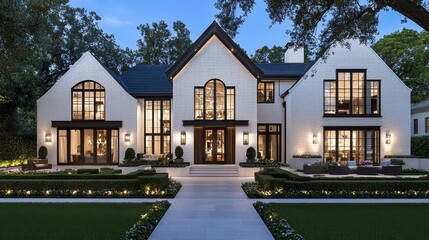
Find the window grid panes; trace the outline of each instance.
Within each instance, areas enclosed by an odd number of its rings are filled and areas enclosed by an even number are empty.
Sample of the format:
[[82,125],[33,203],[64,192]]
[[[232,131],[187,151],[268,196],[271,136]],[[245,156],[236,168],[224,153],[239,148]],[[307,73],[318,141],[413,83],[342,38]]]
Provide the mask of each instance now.
[[340,130],[324,130],[324,160],[327,162],[336,162],[344,164],[353,159],[359,166],[363,160],[370,160],[377,164],[380,162],[380,131],[377,129],[363,130],[344,129]]
[[194,90],[194,120],[235,120],[235,89],[232,87],[225,87],[222,81],[218,80],[209,80],[204,87],[196,87]]
[[281,159],[280,141],[281,133],[281,128],[279,124],[258,124],[258,158],[263,159],[275,160],[280,161]]
[[169,153],[171,150],[170,146],[171,118],[171,100],[145,100],[145,136],[144,141],[146,154],[162,154]]
[[324,81],[324,113],[327,114],[335,114],[336,110],[336,81],[332,80],[330,81]]
[[272,82],[260,82],[262,83],[258,83],[257,102],[260,103],[274,103],[274,83]]
[[337,80],[328,80],[324,81],[324,114],[328,115],[332,115],[336,114],[341,115],[380,115],[380,80],[366,80],[365,71],[337,71]]
[[105,92],[104,87],[97,83],[93,81],[85,81],[74,86],[72,90],[72,120],[105,120]]

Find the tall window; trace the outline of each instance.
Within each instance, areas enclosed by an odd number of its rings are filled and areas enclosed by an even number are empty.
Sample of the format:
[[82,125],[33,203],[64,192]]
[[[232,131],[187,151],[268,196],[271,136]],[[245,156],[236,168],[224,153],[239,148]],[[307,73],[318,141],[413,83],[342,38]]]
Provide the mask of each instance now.
[[337,71],[337,80],[324,80],[324,114],[327,115],[380,115],[380,80],[366,80],[365,71]]
[[425,133],[429,133],[429,118],[425,118],[425,131],[426,129]]
[[380,159],[380,133],[379,128],[357,129],[349,128],[351,129],[339,129],[332,128],[324,130],[324,158],[326,162],[338,162],[345,163],[350,160],[355,160],[358,165],[364,160],[371,160],[376,163],[379,163]]
[[104,87],[97,83],[93,81],[85,81],[75,85],[72,89],[72,120],[105,120],[105,91]]
[[206,83],[205,87],[196,87],[194,91],[194,118],[197,120],[235,120],[235,89],[232,87],[226,87],[222,81],[214,79],[215,80],[210,80]]
[[260,82],[262,83],[258,83],[258,87],[257,100],[258,103],[274,103],[274,83],[272,82]]
[[413,130],[414,134],[418,134],[418,119],[414,119],[413,122]]
[[258,158],[274,160],[280,161],[281,155],[280,146],[281,128],[281,124],[258,124]]
[[170,142],[171,120],[171,114],[170,116],[171,108],[170,106],[171,102],[170,100],[146,100],[145,103],[145,154],[162,154],[170,152]]

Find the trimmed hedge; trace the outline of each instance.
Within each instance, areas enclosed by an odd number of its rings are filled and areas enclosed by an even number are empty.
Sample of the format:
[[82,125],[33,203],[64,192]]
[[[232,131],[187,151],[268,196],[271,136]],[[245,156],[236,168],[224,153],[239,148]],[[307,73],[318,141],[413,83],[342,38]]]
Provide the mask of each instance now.
[[160,173],[158,174],[153,171],[139,171],[125,175],[110,175],[106,174],[88,175],[66,174],[10,174],[0,175],[0,197],[174,197],[181,187],[180,183],[169,179],[167,173]]
[[424,158],[429,158],[429,136],[414,136],[416,137],[411,137],[411,153],[412,155]]
[[26,160],[36,158],[37,149],[36,148],[36,137],[27,138],[9,134],[0,134],[0,160],[10,160],[17,159]]
[[242,186],[249,198],[268,197],[307,198],[369,198],[367,197],[376,198],[425,198],[429,197],[429,178],[425,177],[417,179],[413,178],[404,179],[398,178],[391,178],[387,179],[379,178],[347,178],[343,179],[327,178],[302,179],[301,177],[296,177],[292,173],[288,175],[282,172],[279,171],[275,172],[263,172],[255,173],[255,177],[256,183],[245,183]]
[[99,174],[99,169],[77,169],[76,173],[79,174]]
[[157,173],[159,174],[147,175],[146,175],[138,177],[139,183],[141,187],[141,190],[147,191],[151,189],[162,190],[166,188],[168,186],[169,182],[168,173]]

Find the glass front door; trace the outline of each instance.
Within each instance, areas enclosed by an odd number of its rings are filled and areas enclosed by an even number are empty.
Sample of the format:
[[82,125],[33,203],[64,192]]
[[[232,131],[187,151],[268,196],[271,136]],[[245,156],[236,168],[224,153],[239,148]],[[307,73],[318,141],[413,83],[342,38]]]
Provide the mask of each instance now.
[[223,164],[225,161],[225,130],[223,129],[205,129],[205,157],[204,162],[207,163],[215,163]]

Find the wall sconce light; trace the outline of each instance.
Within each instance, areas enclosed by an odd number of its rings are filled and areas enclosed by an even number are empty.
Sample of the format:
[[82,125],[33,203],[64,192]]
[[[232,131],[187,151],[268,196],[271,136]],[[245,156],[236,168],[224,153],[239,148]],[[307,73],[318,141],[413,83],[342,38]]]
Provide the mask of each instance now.
[[48,143],[52,142],[52,137],[51,133],[46,133],[45,136],[45,142]]
[[248,132],[244,132],[243,135],[243,145],[249,145],[249,133]]
[[126,134],[125,135],[125,142],[130,142],[130,134],[128,133]]
[[312,139],[313,144],[317,144],[318,140],[317,142],[317,133],[313,133],[313,141]]
[[386,133],[386,144],[391,144],[391,134],[390,133]]
[[181,145],[186,145],[186,132],[181,132]]

